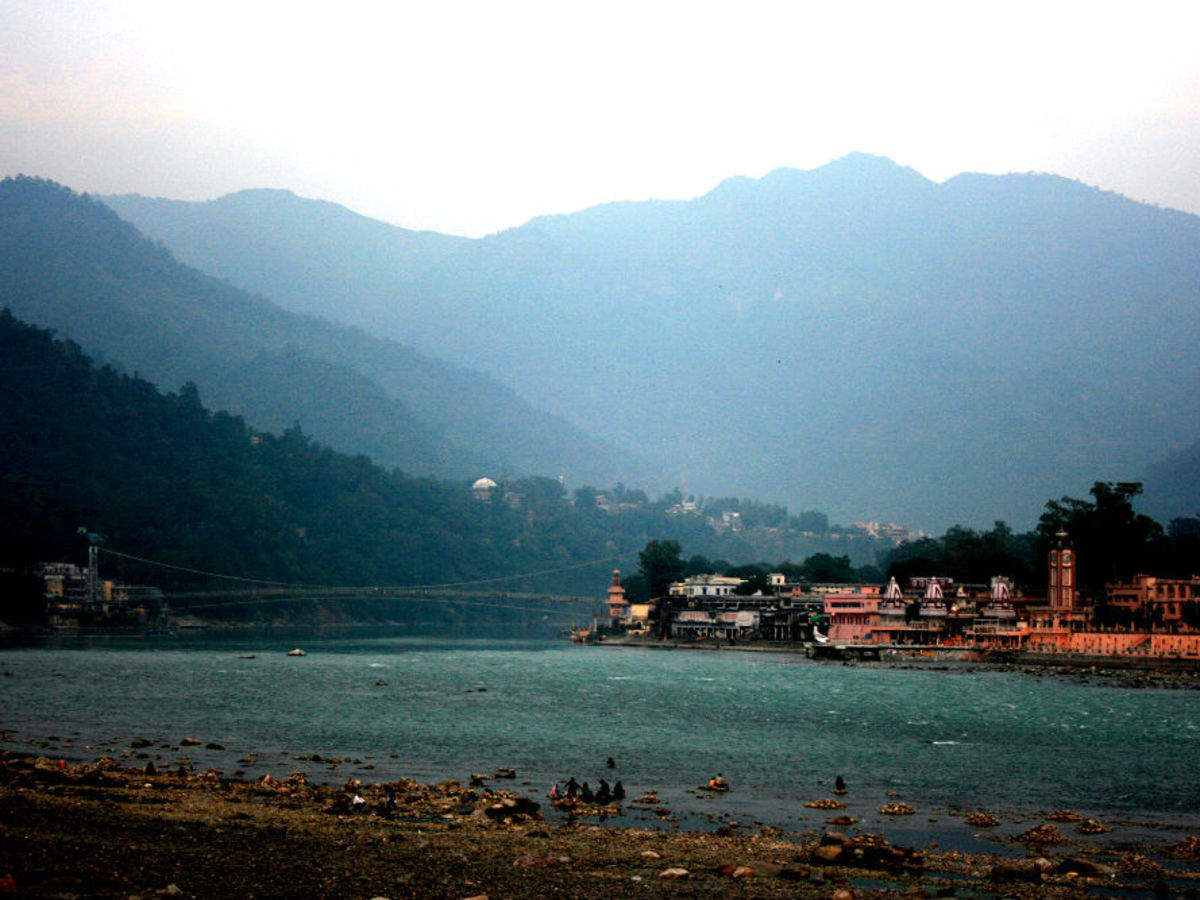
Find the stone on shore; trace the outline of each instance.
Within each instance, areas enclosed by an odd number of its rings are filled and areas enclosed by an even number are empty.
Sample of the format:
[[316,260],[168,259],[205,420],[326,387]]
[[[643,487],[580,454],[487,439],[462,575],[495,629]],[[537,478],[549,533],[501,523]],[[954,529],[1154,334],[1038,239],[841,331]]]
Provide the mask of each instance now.
[[547,868],[560,865],[564,865],[569,862],[569,858],[564,856],[543,856],[528,854],[524,854],[514,859],[513,863],[514,867]]
[[1060,861],[1054,868],[1055,874],[1074,875],[1080,877],[1114,877],[1117,872],[1114,868],[1097,862],[1077,857],[1067,857]]
[[1041,825],[1030,828],[1016,836],[1018,841],[1046,845],[1052,845],[1062,843],[1064,839],[1063,835],[1053,826],[1047,825]]
[[923,857],[912,849],[892,845],[877,835],[866,834],[851,838],[839,832],[827,832],[812,853],[810,863],[817,865],[831,865],[888,870],[918,872],[924,869]]
[[838,810],[846,808],[846,804],[838,800],[830,798],[824,798],[807,802],[805,805],[808,808],[828,810]]
[[965,821],[969,824],[976,827],[994,827],[1000,825],[1000,820],[994,815],[985,811],[975,811],[968,815]]
[[995,864],[989,871],[988,876],[991,880],[1006,881],[1018,881],[1041,882],[1044,874],[1052,865],[1046,860],[1041,858],[1033,860],[1019,860],[1007,861]]

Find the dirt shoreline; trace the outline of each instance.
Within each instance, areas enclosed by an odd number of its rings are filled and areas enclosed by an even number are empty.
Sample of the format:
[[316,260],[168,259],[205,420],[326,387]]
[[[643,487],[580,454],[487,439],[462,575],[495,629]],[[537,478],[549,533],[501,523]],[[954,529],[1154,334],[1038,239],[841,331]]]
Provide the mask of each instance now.
[[[549,822],[525,800],[489,784],[468,788],[452,781],[429,787],[406,779],[379,785],[352,781],[342,786],[311,784],[300,775],[254,783],[225,779],[218,773],[123,768],[110,758],[79,765],[6,753],[0,756],[0,887],[28,896],[262,896],[333,895],[353,897],[521,897],[554,894],[577,897],[674,896],[728,897],[851,896],[947,896],[964,891],[1015,896],[1078,896],[1095,887],[1109,894],[1153,890],[1176,893],[1200,890],[1200,839],[1165,834],[1159,845],[1131,847],[1118,829],[1104,846],[1074,840],[1070,826],[1045,823],[1057,832],[1031,830],[1024,859],[921,848],[895,848],[879,837],[785,833],[723,825],[708,833],[619,827],[596,819],[597,807],[581,807]],[[1034,841],[1037,834],[1062,843]]]

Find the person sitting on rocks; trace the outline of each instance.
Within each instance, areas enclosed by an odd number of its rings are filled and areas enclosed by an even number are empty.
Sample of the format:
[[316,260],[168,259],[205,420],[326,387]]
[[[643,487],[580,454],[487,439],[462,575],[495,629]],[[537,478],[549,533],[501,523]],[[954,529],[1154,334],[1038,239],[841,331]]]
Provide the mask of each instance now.
[[619,801],[625,799],[626,793],[621,781],[619,779],[612,788],[612,796],[614,800]]
[[552,787],[548,795],[550,799],[555,800],[559,799],[562,795],[558,783],[555,783]]
[[594,803],[595,798],[588,782],[584,782],[580,790],[580,799],[586,803]]
[[611,800],[611,791],[609,785],[602,777],[599,782],[599,786],[595,795],[595,801],[600,804],[608,804]]
[[566,784],[566,793],[568,797],[573,798],[579,795],[580,787],[573,775]]

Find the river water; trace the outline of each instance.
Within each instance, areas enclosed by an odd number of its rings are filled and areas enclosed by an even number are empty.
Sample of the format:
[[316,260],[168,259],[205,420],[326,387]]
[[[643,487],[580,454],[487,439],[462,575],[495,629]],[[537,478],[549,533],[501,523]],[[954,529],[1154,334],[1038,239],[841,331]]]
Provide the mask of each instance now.
[[[331,631],[310,634],[246,633],[158,639],[66,638],[0,650],[0,728],[8,731],[10,749],[84,760],[125,749],[139,736],[161,745],[145,750],[167,765],[186,755],[197,764],[256,778],[302,768],[329,781],[386,779],[402,775],[432,782],[511,766],[519,780],[500,783],[541,797],[554,781],[621,779],[630,796],[652,787],[688,821],[737,818],[803,831],[835,814],[804,808],[804,801],[828,796],[836,774],[848,781],[850,811],[871,826],[874,809],[898,793],[920,811],[901,827],[918,830],[955,807],[996,809],[1031,817],[1055,808],[1069,808],[1097,817],[1151,820],[1195,826],[1200,805],[1200,694],[1179,690],[1140,690],[966,667],[937,671],[817,663],[793,655],[591,647],[546,640],[475,640]],[[720,771],[732,785],[731,794],[707,799],[692,790]],[[184,736],[223,745],[224,751],[177,747]],[[292,759],[313,754],[345,760],[336,768]],[[292,645],[308,651],[302,659],[284,655]]]

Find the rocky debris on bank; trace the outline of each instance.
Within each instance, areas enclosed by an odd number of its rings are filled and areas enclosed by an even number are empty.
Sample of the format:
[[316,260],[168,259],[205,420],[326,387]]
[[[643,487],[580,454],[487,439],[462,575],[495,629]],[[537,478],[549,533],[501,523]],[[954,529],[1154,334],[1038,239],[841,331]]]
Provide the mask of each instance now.
[[1143,878],[1156,878],[1161,876],[1163,872],[1162,867],[1142,854],[1134,853],[1126,853],[1119,860],[1117,866],[1120,873]]
[[[552,805],[559,810],[573,816],[606,818],[620,815],[622,811],[620,802],[599,803],[595,802],[588,802],[579,797],[563,796],[552,801]],[[656,814],[669,815],[669,811],[661,808],[656,810]]]
[[843,802],[832,798],[824,798],[804,803],[807,808],[826,810],[838,810],[845,809],[847,805]]
[[892,816],[903,816],[915,814],[915,809],[907,803],[903,802],[894,802],[886,804],[879,809],[879,813]]
[[1044,880],[1044,875],[1052,870],[1053,864],[1044,857],[1030,860],[1014,860],[1000,862],[992,866],[988,873],[990,879],[998,881],[1019,881],[1040,882]]
[[539,811],[540,805],[526,797],[514,796],[500,796],[497,801],[488,805],[484,809],[484,814],[489,818],[509,824],[529,818],[541,818]]
[[[146,774],[140,769],[123,769],[110,756],[82,766],[47,758],[13,757],[0,752],[0,817],[5,823],[5,841],[0,843],[0,876],[11,871],[21,892],[37,895],[86,893],[84,876],[107,878],[104,894],[149,896],[174,882],[189,895],[212,896],[223,878],[240,893],[370,896],[625,896],[659,882],[658,891],[706,897],[799,895],[828,897],[843,889],[868,897],[883,893],[933,897],[950,888],[975,894],[994,892],[1021,898],[1078,896],[1090,886],[1121,892],[1179,886],[1178,878],[1200,883],[1200,874],[1177,868],[1167,871],[1145,855],[1101,848],[1091,841],[1064,858],[1018,860],[925,847],[919,851],[893,845],[881,836],[829,832],[816,841],[743,825],[713,832],[616,828],[570,819],[544,822],[533,799],[448,781],[429,786],[407,778],[373,785],[352,778],[339,785],[313,783],[299,771],[247,782],[227,780],[216,771]],[[74,842],[60,845],[48,838],[63,817],[82,824]],[[1200,837],[1178,839],[1166,852],[1181,857],[1200,857]],[[36,846],[46,855],[35,864],[22,862]],[[16,852],[4,850],[16,835],[22,841]],[[232,875],[263,864],[257,876]],[[661,875],[677,868],[687,875]]]
[[1116,874],[1116,868],[1098,862],[1080,857],[1068,857],[1059,861],[1054,868],[1054,873],[1073,878],[1081,877],[1088,878],[1113,878]]
[[524,854],[515,858],[513,862],[513,867],[524,868],[545,868],[562,865],[568,865],[570,862],[570,858],[566,856],[552,856],[548,855],[542,856],[530,854]]
[[1046,816],[1047,820],[1060,823],[1081,821],[1086,818],[1082,815],[1069,810],[1055,810]]
[[1021,842],[1045,845],[1053,845],[1062,843],[1066,838],[1053,826],[1047,825],[1038,825],[1030,828],[1016,836],[1016,840]]
[[1000,825],[1000,820],[994,815],[989,812],[980,810],[973,812],[966,817],[966,823],[975,827],[994,827]]
[[1169,847],[1166,852],[1170,856],[1181,859],[1195,860],[1200,859],[1200,836],[1191,835],[1182,838],[1174,844]]
[[919,872],[925,867],[921,855],[912,849],[894,846],[878,835],[869,834],[859,835],[852,838],[838,832],[826,832],[811,855],[810,862],[816,865],[830,865],[872,869],[884,869],[896,871]]

